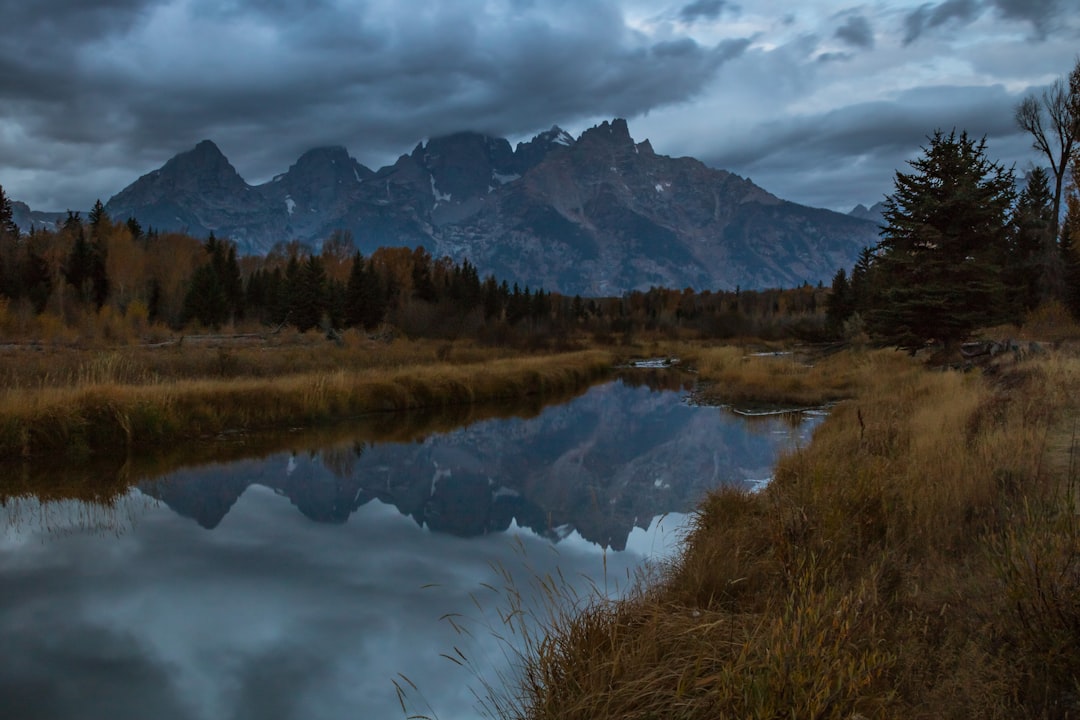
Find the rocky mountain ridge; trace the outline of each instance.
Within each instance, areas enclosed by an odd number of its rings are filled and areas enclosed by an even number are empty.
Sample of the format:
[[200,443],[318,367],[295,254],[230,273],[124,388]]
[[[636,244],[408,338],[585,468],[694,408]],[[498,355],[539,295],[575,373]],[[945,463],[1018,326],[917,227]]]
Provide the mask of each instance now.
[[556,126],[513,148],[507,140],[469,131],[423,141],[391,165],[374,171],[357,162],[343,147],[318,148],[305,153],[287,171],[260,185],[248,185],[216,145],[207,139],[139,179],[107,201],[106,210],[116,220],[134,216],[145,227],[205,236],[212,232],[235,241],[242,253],[261,255],[282,241],[299,240],[315,249],[337,229],[350,233],[357,248],[367,255],[380,246],[424,246],[434,255],[470,260],[484,274],[569,294],[610,295],[657,286],[703,289],[783,287],[829,281],[838,268],[851,266],[862,248],[878,241],[874,221],[783,201],[745,178],[686,157],[674,158],[655,153],[649,141],[635,142],[625,121],[617,119],[586,130],[576,139]]

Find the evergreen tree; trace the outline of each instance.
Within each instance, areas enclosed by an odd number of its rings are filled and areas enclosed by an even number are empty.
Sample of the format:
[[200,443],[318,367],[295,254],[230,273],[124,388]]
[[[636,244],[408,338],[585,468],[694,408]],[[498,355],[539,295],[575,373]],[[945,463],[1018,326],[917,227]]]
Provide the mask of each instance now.
[[460,267],[455,269],[450,294],[455,304],[460,311],[467,312],[480,304],[482,297],[482,290],[477,269],[465,258]]
[[34,309],[35,313],[41,313],[44,309],[52,290],[52,282],[47,261],[40,255],[34,247],[28,246],[25,260],[22,267],[21,284]]
[[413,296],[417,299],[429,303],[434,303],[438,298],[438,293],[432,278],[430,255],[421,247],[417,247],[413,254],[411,271],[413,290]]
[[859,256],[852,270],[849,281],[851,304],[856,313],[866,314],[873,303],[877,288],[873,281],[875,254],[874,248],[864,247],[860,252]]
[[101,236],[106,228],[109,218],[100,199],[97,199],[88,216],[91,232],[91,237],[95,240]]
[[365,317],[364,313],[368,279],[362,254],[358,250],[353,256],[348,280],[346,284],[344,303],[344,320],[346,325],[352,327],[363,326]]
[[1075,246],[1073,229],[1080,226],[1080,201],[1069,198],[1065,221],[1061,226],[1059,249],[1063,275],[1063,302],[1075,318],[1080,319],[1080,257]]
[[1001,272],[1009,247],[1010,209],[1015,196],[1013,172],[987,160],[985,140],[973,141],[966,133],[945,135],[937,130],[923,156],[909,163],[915,172],[896,174],[895,191],[886,201],[882,237],[875,256],[875,284],[880,288],[867,318],[868,328],[878,337],[899,347],[914,349],[934,338],[951,344],[963,339],[975,328],[1008,320],[1011,310]]
[[507,323],[514,325],[523,319],[528,316],[530,308],[530,294],[528,288],[523,292],[516,282],[506,304],[506,317]]
[[134,240],[139,240],[143,238],[143,229],[135,217],[132,216],[127,219],[126,224]]
[[326,314],[330,327],[336,329],[340,329],[344,327],[345,300],[346,288],[344,284],[329,277],[326,282]]
[[74,244],[65,264],[65,279],[75,290],[84,302],[88,302],[93,295],[91,279],[94,273],[95,257],[93,248],[87,240],[80,224],[75,232]]
[[291,304],[291,322],[302,332],[317,327],[328,309],[328,303],[325,272],[319,257],[315,255],[310,255],[297,274]]
[[195,320],[208,327],[218,328],[228,320],[227,298],[219,277],[211,264],[205,264],[198,267],[193,274],[185,297],[183,309],[183,322]]
[[295,316],[296,300],[300,291],[300,278],[302,267],[297,253],[290,253],[282,279],[281,287],[278,296],[280,305],[278,315],[281,322],[295,323]]
[[488,275],[485,280],[482,287],[482,300],[485,320],[490,321],[500,317],[502,309],[499,287],[495,278],[493,275]]
[[844,324],[855,311],[851,288],[846,272],[842,267],[833,277],[830,294],[828,298],[826,314],[828,327],[833,333],[840,334]]
[[571,309],[571,314],[575,320],[580,320],[584,318],[585,314],[585,306],[580,294],[575,294],[572,300]]
[[1018,198],[1014,217],[1015,231],[1006,277],[1007,282],[1017,294],[1024,308],[1031,309],[1048,296],[1060,294],[1062,285],[1060,259],[1054,236],[1053,209],[1053,200],[1046,171],[1037,167],[1030,174],[1025,188]]
[[155,277],[150,279],[148,303],[147,305],[148,313],[148,320],[152,323],[156,322],[161,318],[162,302],[162,290],[161,285],[158,279]]
[[5,235],[17,239],[19,235],[19,229],[14,220],[14,214],[10,199],[6,195],[2,186],[0,186],[0,239],[3,239]]
[[234,319],[243,319],[245,308],[243,283],[238,261],[235,243],[227,242],[228,250],[224,253],[225,259],[217,270],[225,293],[228,309]]
[[289,311],[290,291],[288,282],[280,267],[276,267],[273,271],[265,275],[263,279],[265,303],[264,304],[267,321],[273,325],[280,325],[287,321]]

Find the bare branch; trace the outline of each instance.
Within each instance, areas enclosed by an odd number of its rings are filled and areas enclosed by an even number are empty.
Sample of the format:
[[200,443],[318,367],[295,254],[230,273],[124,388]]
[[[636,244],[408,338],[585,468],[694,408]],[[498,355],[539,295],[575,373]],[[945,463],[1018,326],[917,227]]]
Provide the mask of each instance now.
[[1043,153],[1055,164],[1050,146],[1043,125],[1043,115],[1042,106],[1037,98],[1033,95],[1028,95],[1017,106],[1015,112],[1015,121],[1020,128],[1032,135],[1034,148]]
[[1063,77],[1057,80],[1038,97],[1031,95],[1024,98],[1015,108],[1014,118],[1018,126],[1032,135],[1032,147],[1047,157],[1055,181],[1052,226],[1054,236],[1057,236],[1063,186],[1070,162],[1076,154],[1076,145],[1080,137],[1080,57],[1068,77],[1068,82]]

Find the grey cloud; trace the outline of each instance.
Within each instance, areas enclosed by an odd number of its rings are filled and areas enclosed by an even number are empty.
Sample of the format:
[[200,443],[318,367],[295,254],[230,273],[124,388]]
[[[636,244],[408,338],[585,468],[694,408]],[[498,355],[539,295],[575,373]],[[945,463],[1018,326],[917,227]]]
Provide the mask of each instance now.
[[799,194],[807,204],[839,210],[849,209],[859,202],[871,204],[892,191],[895,171],[906,168],[906,162],[918,156],[933,130],[966,130],[974,137],[987,136],[989,158],[1020,166],[1030,157],[1025,136],[1012,124],[1012,108],[1018,98],[1001,87],[936,87],[911,90],[890,101],[856,104],[818,115],[798,117],[765,125],[754,140],[707,159],[710,164],[748,176],[781,198]]
[[714,20],[718,18],[727,5],[726,0],[695,0],[695,1],[683,7],[680,12],[681,19],[688,23],[692,23],[700,19],[707,19]]
[[1055,22],[1064,11],[1062,0],[991,0],[992,5],[1006,18],[1031,22],[1039,35],[1044,37],[1053,27]]
[[855,57],[852,53],[842,52],[826,52],[817,56],[816,60],[820,63],[843,61],[851,60]]
[[[206,137],[216,141],[246,178],[255,182],[285,169],[302,150],[318,145],[344,143],[361,162],[377,166],[425,137],[467,129],[509,136],[606,116],[630,117],[696,97],[714,76],[719,65],[743,52],[749,41],[726,41],[713,48],[676,36],[656,45],[627,25],[615,0],[594,3],[556,2],[496,8],[481,2],[445,3],[426,13],[323,3],[313,11],[293,0],[252,0],[224,5],[206,0],[190,2],[172,37],[149,36],[163,0],[107,0],[117,24],[104,22],[113,15],[72,0],[50,0],[45,3],[20,3],[16,13],[25,31],[0,38],[0,121],[19,128],[25,140],[16,147],[0,140],[0,155],[31,158],[49,154],[54,161],[40,173],[39,187],[5,187],[13,197],[37,204],[67,171],[85,172],[87,147],[109,145],[115,173],[135,177]],[[691,16],[720,12],[725,3],[702,0],[684,8]],[[88,188],[78,202],[87,205],[122,188]],[[76,19],[54,20],[70,8]]]
[[909,44],[919,38],[924,32],[941,26],[952,21],[962,25],[968,24],[977,18],[982,9],[978,0],[946,0],[936,6],[930,3],[924,4],[906,16],[905,21],[905,32],[904,43]]
[[850,45],[868,49],[874,47],[874,32],[869,22],[863,15],[855,15],[847,18],[846,22],[836,30],[835,36]]

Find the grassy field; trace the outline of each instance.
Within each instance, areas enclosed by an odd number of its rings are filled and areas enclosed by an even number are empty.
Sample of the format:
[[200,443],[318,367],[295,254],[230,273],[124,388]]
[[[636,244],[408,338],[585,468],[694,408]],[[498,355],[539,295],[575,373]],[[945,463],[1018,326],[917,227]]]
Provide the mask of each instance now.
[[507,623],[526,638],[523,682],[496,691],[488,703],[503,717],[568,719],[631,718],[1068,718],[1080,715],[1080,531],[1075,399],[1080,387],[1080,359],[1061,354],[967,373],[929,369],[906,355],[888,351],[842,353],[800,370],[790,358],[752,358],[728,349],[704,349],[693,359],[721,398],[762,398],[748,388],[771,388],[773,401],[801,403],[848,396],[822,425],[809,446],[781,460],[774,481],[760,494],[720,491],[703,502],[680,556],[623,600],[561,605],[559,583],[548,583],[551,599],[542,634],[529,631],[510,602]]

